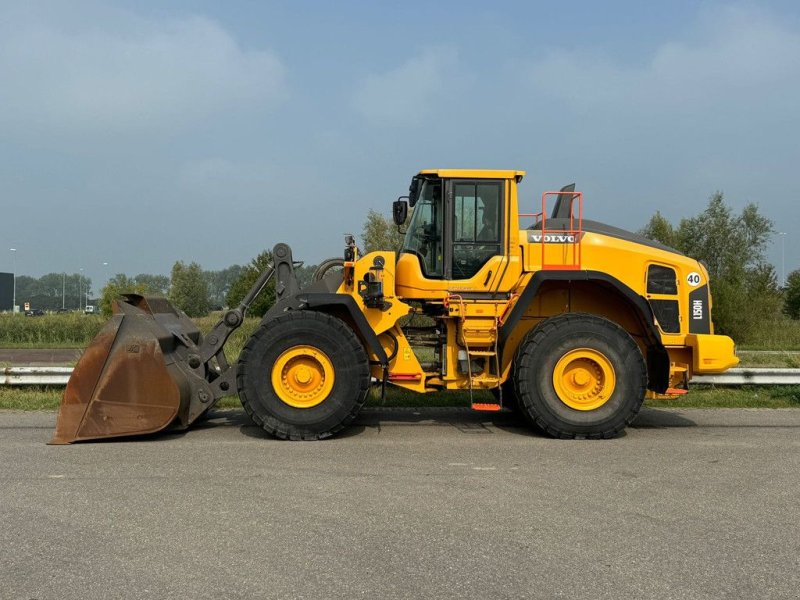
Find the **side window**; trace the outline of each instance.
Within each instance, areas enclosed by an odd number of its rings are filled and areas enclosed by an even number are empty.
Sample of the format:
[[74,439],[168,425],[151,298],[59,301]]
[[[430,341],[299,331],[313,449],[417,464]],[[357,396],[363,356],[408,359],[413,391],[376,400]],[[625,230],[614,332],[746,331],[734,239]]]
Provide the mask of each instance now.
[[[678,292],[676,274],[674,269],[664,266],[652,264],[648,267],[647,278],[647,295],[676,296]],[[661,329],[666,333],[680,333],[680,323],[679,304],[677,299],[663,298],[650,298],[649,301]]]
[[474,276],[491,257],[501,253],[501,225],[503,181],[481,181],[479,182],[459,182],[454,185],[453,228],[453,256],[452,273],[453,279],[466,279]]
[[648,267],[647,284],[647,293],[660,294],[677,294],[676,272],[671,268],[653,264]]

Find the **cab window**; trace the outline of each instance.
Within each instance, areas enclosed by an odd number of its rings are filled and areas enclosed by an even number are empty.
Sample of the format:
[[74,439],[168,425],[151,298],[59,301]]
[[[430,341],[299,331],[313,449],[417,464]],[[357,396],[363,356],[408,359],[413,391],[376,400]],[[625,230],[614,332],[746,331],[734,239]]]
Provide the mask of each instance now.
[[410,253],[418,257],[424,276],[428,278],[434,278],[443,277],[443,214],[442,185],[440,180],[427,180],[422,182],[400,253]]
[[502,253],[501,247],[502,201],[503,181],[479,181],[477,182],[455,182],[453,189],[453,246],[452,275],[453,279],[468,279],[475,275],[491,257]]

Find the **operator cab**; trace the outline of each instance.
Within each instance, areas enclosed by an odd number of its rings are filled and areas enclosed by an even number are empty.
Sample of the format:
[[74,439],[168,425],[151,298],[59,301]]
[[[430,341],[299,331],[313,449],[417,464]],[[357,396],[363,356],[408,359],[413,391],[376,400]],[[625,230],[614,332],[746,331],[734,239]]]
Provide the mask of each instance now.
[[[494,291],[492,284],[505,257],[505,244],[508,226],[507,214],[510,191],[509,179],[521,178],[523,173],[515,171],[448,170],[444,171],[423,171],[412,179],[407,200],[413,212],[407,224],[404,241],[398,257],[398,285],[431,291],[438,289],[481,292]],[[396,201],[393,211],[397,225],[404,224],[406,215],[405,203],[403,199]]]

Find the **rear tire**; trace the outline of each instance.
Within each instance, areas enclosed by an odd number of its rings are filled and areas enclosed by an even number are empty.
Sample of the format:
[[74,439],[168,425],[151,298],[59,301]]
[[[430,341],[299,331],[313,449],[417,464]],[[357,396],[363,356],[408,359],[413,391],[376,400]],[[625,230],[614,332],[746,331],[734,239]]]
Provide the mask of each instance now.
[[517,397],[513,379],[513,372],[507,381],[502,383],[500,387],[494,388],[490,390],[497,402],[501,402],[501,396],[500,391],[502,387],[502,406],[514,413],[520,413],[520,404]]
[[617,435],[634,420],[640,409],[646,392],[647,378],[646,366],[639,347],[625,330],[609,320],[590,314],[573,313],[548,318],[528,334],[521,344],[516,358],[515,383],[521,411],[529,421],[550,435],[561,438],[610,438]]
[[326,275],[334,269],[342,269],[344,265],[344,259],[336,257],[327,259],[320,264],[315,271],[312,277],[312,281],[315,282],[322,280]]
[[281,439],[304,440],[324,439],[337,433],[353,420],[365,402],[370,382],[368,359],[361,342],[350,328],[340,320],[324,313],[309,311],[292,311],[262,324],[250,339],[241,354],[237,379],[240,401],[253,421],[270,434]]

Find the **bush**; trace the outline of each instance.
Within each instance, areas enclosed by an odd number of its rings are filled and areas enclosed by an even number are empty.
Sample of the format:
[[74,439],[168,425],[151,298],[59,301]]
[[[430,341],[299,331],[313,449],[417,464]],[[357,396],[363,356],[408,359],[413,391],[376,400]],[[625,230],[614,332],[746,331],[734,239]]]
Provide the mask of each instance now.
[[800,319],[800,270],[795,270],[789,274],[786,283],[784,313],[794,320]]

